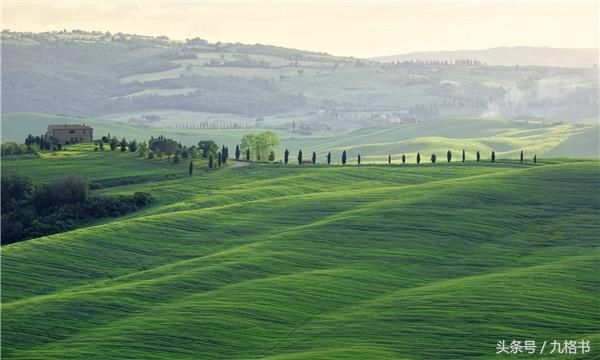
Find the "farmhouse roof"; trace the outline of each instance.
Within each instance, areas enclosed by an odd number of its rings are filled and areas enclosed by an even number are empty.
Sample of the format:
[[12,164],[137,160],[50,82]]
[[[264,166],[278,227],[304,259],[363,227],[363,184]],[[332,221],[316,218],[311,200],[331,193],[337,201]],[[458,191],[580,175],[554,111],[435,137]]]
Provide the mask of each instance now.
[[82,129],[90,129],[92,128],[84,124],[62,124],[60,125],[48,125],[48,130],[58,130],[67,129],[71,130]]

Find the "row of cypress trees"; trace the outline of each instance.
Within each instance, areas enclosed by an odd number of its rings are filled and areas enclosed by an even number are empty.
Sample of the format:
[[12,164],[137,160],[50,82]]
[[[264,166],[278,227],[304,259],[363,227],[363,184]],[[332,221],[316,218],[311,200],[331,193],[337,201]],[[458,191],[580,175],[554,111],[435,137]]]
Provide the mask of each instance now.
[[[208,167],[211,169],[216,167],[220,167],[225,164],[228,158],[228,147],[223,146],[222,150],[217,153],[217,162],[215,165],[212,153],[209,157]],[[288,165],[290,152],[287,148],[284,152],[284,163]],[[345,149],[342,153],[341,160],[343,166],[347,163],[347,154]],[[235,154],[236,161],[240,159],[241,154],[239,145],[236,145]],[[303,164],[303,154],[301,149],[300,149],[297,156],[298,164]],[[448,149],[446,156],[448,164],[452,161],[452,152]],[[317,158],[317,154],[313,151],[310,164],[316,164]],[[437,156],[434,152],[430,158],[431,163],[437,163]],[[331,165],[331,152],[327,152],[326,159],[328,165]],[[490,161],[494,163],[496,159],[495,151],[491,151]],[[189,162],[189,175],[192,175],[194,169],[192,161]],[[476,151],[476,161],[481,162],[481,156],[480,151]],[[416,156],[416,163],[421,164],[421,156],[419,151]],[[246,161],[250,161],[250,151],[248,148],[245,155]],[[524,164],[524,153],[521,149],[520,156],[520,163]],[[462,151],[462,162],[466,162],[466,153],[464,149]],[[401,158],[402,165],[406,163],[406,156],[404,153]],[[357,164],[361,165],[361,155],[357,154]],[[274,154],[272,151],[269,157],[269,161],[274,161]],[[534,164],[537,163],[537,156],[535,153],[533,159]],[[392,163],[391,155],[388,155],[388,164]]]
[[[341,162],[343,166],[347,163],[347,154],[344,149],[341,156]],[[284,163],[288,165],[290,152],[287,148],[284,152]],[[298,153],[298,164],[303,164],[303,154],[301,148]],[[449,163],[452,161],[452,152],[448,149],[446,156]],[[331,152],[327,152],[326,161],[329,166],[331,163]],[[492,151],[490,158],[491,162],[496,162],[496,156],[495,151]],[[312,154],[311,163],[315,165],[317,156],[315,151]],[[476,151],[476,161],[481,162],[481,156],[480,151]],[[432,154],[430,159],[432,163],[436,163],[437,159],[436,154]],[[421,157],[419,151],[416,156],[416,163],[420,165]],[[466,153],[464,149],[462,151],[462,162],[466,162]],[[521,149],[520,156],[520,163],[524,163],[524,154]],[[404,153],[401,158],[402,165],[405,164],[407,159]],[[357,164],[361,165],[361,155],[357,154]],[[388,155],[388,164],[392,163],[391,155]],[[533,159],[534,163],[537,163],[537,155],[534,155]],[[246,158],[249,160],[249,150]],[[236,153],[236,160],[237,158],[237,151]]]

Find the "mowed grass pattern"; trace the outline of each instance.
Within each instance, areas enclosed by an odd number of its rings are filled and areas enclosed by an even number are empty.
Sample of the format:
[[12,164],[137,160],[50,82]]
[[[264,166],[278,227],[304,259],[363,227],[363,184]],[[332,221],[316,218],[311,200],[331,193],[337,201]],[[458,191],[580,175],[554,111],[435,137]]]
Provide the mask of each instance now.
[[599,328],[598,226],[600,173],[597,161],[556,160],[534,166],[509,163],[461,163],[412,166],[308,166],[254,165],[199,173],[195,176],[102,189],[102,193],[113,194],[149,191],[158,199],[155,205],[132,216],[64,233],[2,247],[2,351],[6,359],[260,359],[434,359],[495,358],[495,344],[500,339],[544,340],[589,339],[592,343],[591,359],[598,354]]

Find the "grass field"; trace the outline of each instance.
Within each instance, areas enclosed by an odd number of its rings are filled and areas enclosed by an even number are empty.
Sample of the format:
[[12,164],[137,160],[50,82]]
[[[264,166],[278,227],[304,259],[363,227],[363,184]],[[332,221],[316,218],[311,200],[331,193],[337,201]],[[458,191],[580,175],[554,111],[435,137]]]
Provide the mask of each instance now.
[[149,161],[114,153],[97,153],[78,147],[62,156],[2,161],[2,171],[33,174],[38,181],[55,178],[66,170],[108,182],[130,171],[138,176],[177,174],[147,182],[101,188],[100,193],[120,194],[146,190],[158,199],[153,206],[130,216],[63,233],[2,247],[2,352],[5,359],[175,359],[179,358],[224,359],[495,359],[496,341],[517,339],[542,341],[591,339],[592,351],[587,357],[567,356],[563,358],[597,358],[600,338],[598,246],[600,199],[600,170],[598,161],[543,159],[536,165],[507,161],[475,163],[345,166],[254,165],[199,172],[189,178],[184,166]]
[[[93,144],[81,144],[77,145],[66,146],[64,151],[52,151],[41,152],[36,155],[28,155],[2,158],[2,175],[19,174],[29,176],[36,181],[49,182],[57,180],[69,175],[83,175],[97,182],[109,181],[116,182],[120,179],[126,183],[128,179],[134,181],[142,178],[147,179],[160,180],[164,178],[181,176],[187,171],[189,163],[184,159],[178,164],[168,162],[166,157],[159,159],[140,159],[137,153],[116,151],[110,152],[107,146],[104,152],[95,152]],[[197,167],[206,166],[206,160],[195,160]]]

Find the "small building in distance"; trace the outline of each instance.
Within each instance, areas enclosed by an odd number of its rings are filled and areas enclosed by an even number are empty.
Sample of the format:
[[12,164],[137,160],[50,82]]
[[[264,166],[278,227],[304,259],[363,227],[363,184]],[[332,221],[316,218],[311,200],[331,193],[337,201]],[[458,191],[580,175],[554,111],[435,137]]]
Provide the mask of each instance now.
[[93,142],[93,128],[90,127],[84,124],[65,124],[63,125],[49,125],[46,136],[51,143],[62,144],[69,144],[89,142]]

